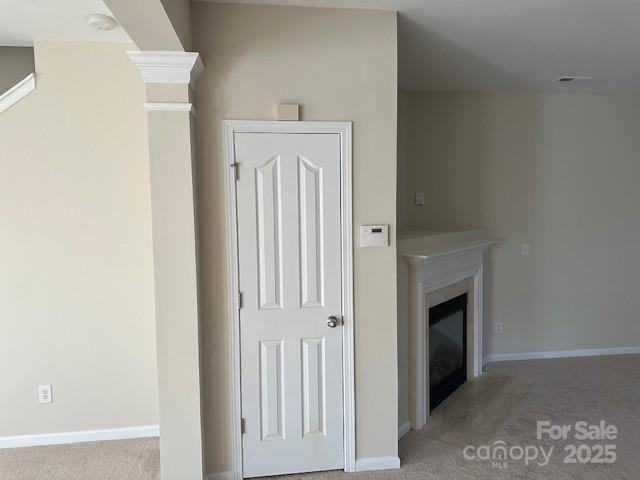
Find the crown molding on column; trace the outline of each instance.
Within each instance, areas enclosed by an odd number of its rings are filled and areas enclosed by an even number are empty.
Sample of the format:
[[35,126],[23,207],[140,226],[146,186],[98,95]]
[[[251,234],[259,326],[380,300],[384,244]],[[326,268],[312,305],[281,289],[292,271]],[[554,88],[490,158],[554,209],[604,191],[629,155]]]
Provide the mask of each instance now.
[[131,60],[139,68],[144,83],[177,84],[189,84],[193,89],[197,81],[204,68],[198,52],[153,51],[128,51],[127,54]]
[[169,111],[188,112],[195,116],[196,116],[196,111],[192,104],[193,103],[181,102],[148,102],[144,104],[144,111]]

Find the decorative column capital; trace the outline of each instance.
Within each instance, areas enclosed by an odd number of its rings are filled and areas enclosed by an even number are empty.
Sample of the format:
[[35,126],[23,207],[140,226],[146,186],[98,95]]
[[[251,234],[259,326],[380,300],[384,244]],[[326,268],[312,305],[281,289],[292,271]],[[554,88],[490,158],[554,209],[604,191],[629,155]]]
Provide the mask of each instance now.
[[137,66],[140,71],[144,83],[149,84],[179,84],[188,85],[195,90],[195,85],[204,68],[198,52],[156,51],[128,51],[127,53],[132,62]]

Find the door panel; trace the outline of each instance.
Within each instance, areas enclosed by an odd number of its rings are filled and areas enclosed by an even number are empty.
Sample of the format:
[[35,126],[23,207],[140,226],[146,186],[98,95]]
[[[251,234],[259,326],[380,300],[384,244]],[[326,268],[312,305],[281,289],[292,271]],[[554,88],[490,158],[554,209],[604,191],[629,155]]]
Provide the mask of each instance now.
[[256,200],[257,212],[258,258],[259,280],[258,286],[261,309],[282,309],[281,301],[282,295],[282,287],[281,202],[280,177],[280,156],[269,159],[265,164],[256,168]]
[[302,359],[303,363],[302,370],[303,392],[303,437],[312,436],[321,436],[326,434],[326,427],[324,421],[326,417],[326,411],[325,390],[326,386],[324,369],[325,363],[324,342],[324,338],[312,338],[310,339],[302,339]]
[[326,324],[329,316],[341,317],[342,274],[341,270],[340,139],[339,134],[296,134],[240,133],[235,135],[236,161],[239,165],[239,179],[237,183],[239,282],[244,304],[240,312],[242,413],[245,423],[243,439],[243,467],[245,477],[259,476],[343,468],[342,327],[330,328]]
[[321,177],[322,169],[312,164],[308,159],[298,157],[299,183],[300,239],[301,298],[301,306],[307,308],[322,307],[324,290],[323,275],[322,227],[323,227],[321,207],[322,203]]

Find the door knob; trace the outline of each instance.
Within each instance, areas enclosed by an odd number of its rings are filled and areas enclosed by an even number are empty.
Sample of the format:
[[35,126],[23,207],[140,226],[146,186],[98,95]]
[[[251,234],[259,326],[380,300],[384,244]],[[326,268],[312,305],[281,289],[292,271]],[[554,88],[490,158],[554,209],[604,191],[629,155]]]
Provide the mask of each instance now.
[[328,316],[327,326],[331,328],[335,328],[340,324],[340,320],[335,316],[330,316],[329,318]]

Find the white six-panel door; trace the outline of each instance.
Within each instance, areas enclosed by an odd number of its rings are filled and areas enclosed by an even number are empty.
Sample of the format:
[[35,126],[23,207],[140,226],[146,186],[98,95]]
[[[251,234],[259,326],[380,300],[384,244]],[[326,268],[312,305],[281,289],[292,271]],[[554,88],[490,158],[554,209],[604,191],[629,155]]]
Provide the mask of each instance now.
[[341,295],[342,289],[341,253],[341,146],[339,134],[236,133],[234,139],[235,158],[239,171],[236,192],[237,207],[239,284],[243,299],[240,315],[241,387],[242,415],[245,429],[242,437],[244,477],[248,477],[343,468],[343,424]]

